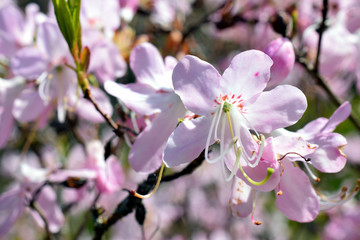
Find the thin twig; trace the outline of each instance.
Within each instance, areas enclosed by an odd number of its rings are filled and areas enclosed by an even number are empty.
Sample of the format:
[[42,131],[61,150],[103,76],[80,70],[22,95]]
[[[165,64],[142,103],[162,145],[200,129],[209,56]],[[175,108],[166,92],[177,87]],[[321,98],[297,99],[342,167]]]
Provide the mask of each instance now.
[[97,202],[101,195],[101,193],[98,193],[94,199],[92,203],[89,212],[88,210],[81,224],[80,225],[80,226],[76,232],[73,239],[75,240],[79,238],[82,232],[85,228],[87,222],[90,216],[91,210],[91,208],[94,208]]
[[[335,94],[331,89],[324,78],[317,72],[312,68],[308,64],[305,59],[297,56],[296,61],[301,64],[310,75],[315,79],[317,84],[324,89],[324,90],[330,98],[330,99],[338,108],[342,103],[342,102]],[[350,120],[357,129],[359,132],[360,130],[360,124],[356,116],[353,111],[352,111],[349,117]]]
[[319,36],[318,40],[317,53],[314,65],[314,72],[318,73],[319,71],[319,65],[321,49],[321,45],[323,34],[326,29],[326,23],[328,8],[328,0],[323,0],[322,19],[322,20],[318,29],[318,36]]
[[168,182],[176,179],[183,176],[188,175],[190,174],[202,164],[204,160],[204,152],[205,154],[204,150],[199,156],[181,171],[173,174],[169,175],[163,177],[161,182]]
[[38,205],[35,201],[30,204],[29,207],[38,213],[42,220],[43,220],[46,233],[46,235],[45,239],[50,240],[54,239],[52,234],[49,229],[49,225],[47,219],[46,220],[45,214],[42,209],[38,206]]
[[110,116],[103,111],[96,102],[91,93],[90,89],[86,89],[84,92],[84,98],[88,100],[93,104],[96,109],[103,117],[110,126],[115,130],[119,129],[118,128],[117,124],[110,118]]
[[46,239],[48,240],[52,240],[53,238],[53,236],[49,229],[49,225],[47,220],[43,211],[38,205],[36,202],[42,190],[45,186],[49,184],[49,182],[45,181],[32,195],[32,197],[29,202],[29,207],[38,213],[42,220],[43,220],[46,234]]

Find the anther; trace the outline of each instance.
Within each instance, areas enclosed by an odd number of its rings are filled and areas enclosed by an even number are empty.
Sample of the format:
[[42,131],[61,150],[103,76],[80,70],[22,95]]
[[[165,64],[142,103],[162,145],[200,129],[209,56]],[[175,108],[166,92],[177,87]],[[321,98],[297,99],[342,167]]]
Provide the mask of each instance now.
[[279,196],[281,196],[283,193],[280,187],[280,181],[278,185],[279,190],[276,194]]

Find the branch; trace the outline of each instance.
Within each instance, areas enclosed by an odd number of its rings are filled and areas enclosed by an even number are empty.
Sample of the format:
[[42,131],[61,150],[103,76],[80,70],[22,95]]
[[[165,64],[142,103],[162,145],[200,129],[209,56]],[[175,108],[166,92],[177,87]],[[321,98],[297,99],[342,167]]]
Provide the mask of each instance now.
[[[310,66],[304,58],[297,56],[296,58],[297,62],[301,64],[310,75],[315,79],[317,84],[324,89],[324,90],[330,98],[330,99],[338,108],[342,103],[342,102],[333,92],[329,86],[326,82],[326,81],[315,69],[310,67]],[[360,133],[360,124],[356,116],[353,111],[352,111],[349,117],[350,120]]]
[[46,181],[33,193],[32,197],[29,202],[29,207],[38,213],[42,220],[43,220],[46,233],[46,235],[45,239],[50,240],[54,239],[53,238],[52,234],[49,229],[49,225],[47,220],[43,211],[38,205],[36,202],[42,190],[45,186],[49,184],[50,183]]
[[326,29],[326,21],[328,9],[328,0],[323,0],[322,19],[321,23],[318,29],[319,38],[318,40],[317,53],[314,66],[314,72],[318,73],[319,69],[319,64],[321,49],[321,45],[323,34]]
[[118,125],[112,120],[110,116],[103,112],[103,111],[98,105],[93,97],[89,88],[86,88],[84,91],[84,98],[88,100],[93,104],[96,109],[103,117],[110,126],[116,131],[118,130]]
[[193,26],[188,27],[186,31],[182,32],[183,37],[182,39],[182,43],[184,42],[186,38],[190,36],[193,32],[197,31],[202,25],[209,22],[210,21],[209,17],[216,12],[225,7],[226,3],[222,3],[224,4],[221,4],[216,8],[203,15],[201,19],[195,24],[191,25]]
[[80,225],[80,226],[76,232],[73,239],[78,239],[80,236],[83,230],[85,229],[86,225],[87,222],[90,217],[91,209],[95,208],[96,206],[96,204],[101,195],[101,193],[98,193],[95,197],[90,207],[90,209],[86,214],[81,224]]
[[[320,75],[319,70],[319,64],[320,60],[321,48],[323,34],[326,29],[326,21],[328,9],[328,0],[323,0],[322,19],[322,20],[318,29],[319,38],[318,40],[317,53],[313,69],[308,62],[297,54],[296,59],[316,81],[317,84],[324,89],[324,90],[330,98],[333,103],[338,107],[342,104],[342,102],[335,94],[331,89],[324,78]],[[349,117],[350,120],[357,129],[359,132],[360,130],[360,124],[355,115],[353,111],[352,111]]]
[[[116,209],[112,215],[107,219],[102,220],[95,223],[94,230],[95,234],[93,240],[100,240],[105,232],[114,224],[119,220],[124,217],[133,212],[136,208],[142,201],[142,199],[135,197],[129,192],[129,195],[123,201],[119,203]],[[200,166],[204,159],[204,155],[205,151],[203,151],[200,155],[185,168],[181,171],[168,176],[163,176],[162,182],[168,182],[176,179],[183,176],[190,174],[197,168]],[[136,192],[142,194],[146,194],[150,192],[154,186],[157,180],[154,173],[153,174],[149,174],[147,179],[139,185]]]
[[204,160],[205,150],[198,156],[198,157],[182,170],[182,171],[175,173],[171,175],[165,176],[163,177],[161,182],[168,182],[176,179],[183,176],[188,175],[190,174],[202,164]]
[[43,221],[45,226],[46,235],[45,239],[50,240],[54,239],[53,238],[52,234],[49,229],[49,225],[46,218],[44,213],[43,211],[38,205],[35,201],[31,201],[31,203],[29,205],[30,208],[37,212]]

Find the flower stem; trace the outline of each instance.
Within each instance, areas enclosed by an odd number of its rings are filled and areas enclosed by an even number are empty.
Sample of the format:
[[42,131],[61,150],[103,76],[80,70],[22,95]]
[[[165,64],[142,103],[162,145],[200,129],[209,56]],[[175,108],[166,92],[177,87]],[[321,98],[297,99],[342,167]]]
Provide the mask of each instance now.
[[136,197],[138,198],[145,199],[151,197],[157,190],[160,184],[165,167],[165,165],[166,164],[162,163],[159,173],[159,174],[156,185],[155,186],[153,190],[149,193],[145,195],[142,195],[138,193],[135,191],[131,191],[131,194]]

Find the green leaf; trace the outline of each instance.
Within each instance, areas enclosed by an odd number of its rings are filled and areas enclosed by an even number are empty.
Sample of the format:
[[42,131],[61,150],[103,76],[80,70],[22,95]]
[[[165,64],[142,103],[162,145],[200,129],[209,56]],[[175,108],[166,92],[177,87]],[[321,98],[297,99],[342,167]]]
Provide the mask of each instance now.
[[70,50],[74,57],[78,57],[81,47],[81,35],[80,14],[81,0],[68,0],[70,1],[62,0],[53,0],[54,9],[58,25],[68,45]]
[[80,18],[81,0],[70,0],[71,4],[70,11],[71,9],[72,20],[74,27],[74,31],[76,35],[76,43],[79,50],[82,49],[81,36],[81,29]]

